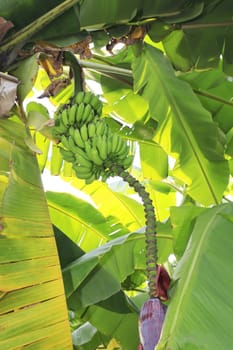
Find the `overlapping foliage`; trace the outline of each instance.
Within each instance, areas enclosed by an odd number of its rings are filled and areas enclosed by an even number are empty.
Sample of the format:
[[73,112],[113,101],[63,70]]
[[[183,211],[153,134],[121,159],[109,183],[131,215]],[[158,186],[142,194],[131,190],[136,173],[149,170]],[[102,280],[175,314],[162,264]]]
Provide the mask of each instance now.
[[[68,85],[50,96],[50,112],[43,105],[47,98],[41,98],[29,103],[24,98],[41,96],[51,82],[48,73],[59,68],[53,67],[46,71],[38,65],[38,60],[52,54],[58,47],[73,51],[77,41],[84,43],[77,55],[88,88],[95,90],[93,83],[98,83],[98,92],[104,104],[103,114],[110,128],[127,140],[135,154],[135,162],[130,172],[146,186],[155,207],[158,221],[159,262],[166,265],[173,279],[167,316],[158,349],[218,349],[231,347],[231,335],[230,331],[233,287],[229,273],[232,245],[232,225],[233,121],[232,117],[233,65],[232,46],[233,24],[231,16],[232,4],[230,0],[200,1],[128,1],[58,0],[53,2],[39,1],[10,1],[0,4],[0,14],[15,26],[6,33],[0,49],[1,70],[11,74],[20,80],[17,103],[9,115],[17,126],[6,132],[4,119],[0,119],[0,160],[2,205],[0,227],[0,233],[4,234],[4,222],[9,203],[13,210],[12,229],[19,237],[16,252],[24,246],[25,233],[34,230],[34,208],[40,208],[44,198],[31,196],[33,179],[39,177],[38,169],[22,170],[27,176],[27,181],[23,181],[16,170],[9,186],[7,178],[13,154],[10,145],[14,148],[20,143],[24,155],[14,158],[14,167],[25,169],[28,152],[36,154],[42,172],[48,169],[55,175],[59,175],[88,197],[89,201],[63,193],[47,192],[47,202],[56,237],[75,349],[92,350],[101,345],[108,349],[121,348],[125,350],[136,348],[139,342],[137,326],[138,310],[147,297],[146,282],[126,290],[125,280],[135,272],[145,270],[144,215],[140,201],[126,184],[114,178],[108,183],[95,182],[89,185],[76,178],[69,164],[62,160],[58,147],[51,138],[51,122],[53,111],[72,97],[74,90],[73,77]],[[36,220],[36,232],[43,232],[44,220]],[[70,79],[66,68],[61,76],[51,80]],[[17,206],[18,187],[25,205]],[[89,35],[92,39],[91,50],[85,41]],[[18,216],[23,220],[19,226]]]

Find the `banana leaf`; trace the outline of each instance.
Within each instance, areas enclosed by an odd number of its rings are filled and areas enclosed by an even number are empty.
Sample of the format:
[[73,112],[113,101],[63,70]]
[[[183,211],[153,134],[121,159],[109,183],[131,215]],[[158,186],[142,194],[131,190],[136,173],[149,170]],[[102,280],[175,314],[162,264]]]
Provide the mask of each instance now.
[[187,186],[187,193],[195,200],[205,205],[215,204],[219,202],[228,183],[229,171],[227,162],[224,158],[224,150],[222,140],[219,136],[218,128],[213,121],[209,112],[202,106],[190,87],[184,82],[179,80],[175,75],[172,67],[163,54],[157,49],[147,45],[140,57],[136,58],[133,64],[133,70],[135,81],[135,91],[141,93],[149,102],[151,117],[158,120],[158,127],[156,131],[155,139],[165,150],[170,155],[176,159],[176,163],[173,172],[174,176],[183,181]]
[[231,276],[231,266],[232,256],[233,208],[232,204],[225,204],[213,208],[206,211],[198,217],[194,226],[188,246],[176,269],[174,276],[173,286],[170,291],[171,299],[168,308],[162,333],[161,340],[156,348],[158,350],[172,349],[173,350],[192,350],[196,349],[209,350],[227,349],[232,347],[232,317],[233,301],[232,297],[233,289],[233,282]]
[[0,166],[1,175],[0,180],[0,278],[1,289],[0,296],[0,323],[5,326],[0,328],[0,349],[11,350],[18,348],[39,349],[43,348],[50,349],[72,349],[61,271],[56,246],[40,177],[40,173],[35,154],[29,150],[24,141],[26,135],[24,127],[18,122],[7,120],[0,120],[0,143],[1,153],[8,162],[8,168]]

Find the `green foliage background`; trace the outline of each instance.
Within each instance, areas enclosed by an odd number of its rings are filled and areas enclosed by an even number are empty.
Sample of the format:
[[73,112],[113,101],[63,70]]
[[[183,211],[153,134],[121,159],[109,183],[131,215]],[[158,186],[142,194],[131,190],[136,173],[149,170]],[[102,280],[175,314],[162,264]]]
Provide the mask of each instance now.
[[[58,148],[51,138],[51,122],[53,111],[72,97],[74,90],[73,82],[54,97],[49,98],[51,106],[48,112],[43,98],[26,104],[28,97],[37,96],[51,83],[48,76],[38,63],[41,52],[32,53],[27,57],[18,56],[21,49],[28,53],[41,39],[48,44],[63,47],[84,39],[88,35],[92,36],[92,59],[77,57],[82,68],[88,89],[93,89],[93,82],[98,83],[98,92],[104,104],[103,114],[112,129],[128,141],[137,158],[130,172],[146,186],[155,207],[158,224],[158,243],[159,263],[164,264],[172,278],[168,308],[160,342],[156,348],[160,350],[226,349],[231,347],[232,339],[231,331],[233,282],[230,276],[232,248],[233,209],[232,205],[233,141],[232,95],[233,87],[232,13],[233,7],[231,0],[155,1],[123,0],[41,1],[9,1],[0,4],[0,15],[14,24],[0,45],[0,69],[18,78],[17,102],[11,110],[9,119],[0,116],[0,218],[1,252],[0,265],[2,273],[1,286],[0,316],[7,326],[0,333],[0,344],[9,350],[24,346],[29,349],[39,349],[42,345],[51,350],[58,345],[52,340],[62,338],[51,331],[50,344],[46,343],[45,330],[32,303],[41,308],[42,299],[30,300],[28,292],[27,310],[22,302],[22,289],[32,285],[27,270],[29,265],[21,263],[26,258],[42,260],[47,274],[45,279],[38,273],[33,281],[33,286],[40,286],[41,281],[55,281],[59,272],[52,269],[51,255],[58,259],[53,234],[55,234],[62,273],[74,349],[91,350],[99,348],[133,350],[139,345],[138,326],[138,313],[143,302],[148,298],[145,280],[136,287],[133,283],[133,273],[145,270],[144,209],[130,188],[118,179],[108,183],[95,182],[88,186],[75,177],[69,164],[62,160]],[[39,175],[47,170],[65,180],[88,197],[89,201],[67,193],[47,192],[45,201]],[[113,56],[105,48],[111,38],[127,37],[133,26],[146,28],[146,36],[132,45],[113,48]],[[57,306],[50,302],[46,312],[53,316],[48,319],[51,324],[59,324],[58,330],[68,328],[65,305],[59,306],[60,314],[56,315]],[[23,317],[19,310],[35,315],[32,324],[28,315],[27,327],[17,323]],[[41,251],[32,232],[48,232],[41,235],[46,239]],[[22,280],[9,283],[9,269],[19,272]],[[72,348],[68,335],[60,342],[59,349]],[[9,259],[10,253],[24,252],[17,259]],[[30,341],[24,335],[29,323],[31,328]],[[52,297],[46,288],[43,292],[44,301]],[[126,289],[126,283],[131,277],[132,287]],[[16,261],[16,270],[12,269],[12,261]],[[65,69],[62,77],[68,77]],[[50,251],[47,235],[51,241]],[[45,214],[49,209],[50,219]],[[171,264],[171,256],[176,257]],[[35,244],[38,250],[35,257]]]

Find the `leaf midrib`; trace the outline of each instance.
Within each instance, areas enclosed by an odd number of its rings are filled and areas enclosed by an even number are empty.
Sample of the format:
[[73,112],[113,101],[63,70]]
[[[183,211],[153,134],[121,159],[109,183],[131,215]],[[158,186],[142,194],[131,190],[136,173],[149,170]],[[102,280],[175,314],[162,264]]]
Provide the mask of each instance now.
[[208,233],[212,225],[216,218],[216,216],[221,210],[221,208],[219,208],[216,213],[210,220],[207,224],[195,249],[195,252],[193,256],[192,254],[192,260],[187,276],[186,274],[184,285],[182,289],[178,299],[178,303],[176,307],[176,311],[173,318],[169,333],[172,334],[174,330],[177,325],[179,315],[181,315],[180,310],[183,303],[184,298],[191,283],[193,272],[195,269],[202,252],[204,251],[204,244],[208,237]]
[[[218,204],[218,201],[216,196],[214,192],[214,189],[210,182],[202,164],[203,162],[200,160],[204,157],[203,156],[201,152],[195,151],[199,149],[197,144],[194,137],[192,137],[192,132],[188,133],[187,129],[191,130],[190,129],[186,122],[182,119],[182,114],[179,107],[176,103],[174,97],[170,94],[169,89],[167,89],[166,85],[161,77],[160,71],[155,63],[154,60],[152,60],[150,55],[149,54],[148,64],[150,60],[151,65],[155,67],[156,73],[157,76],[160,81],[161,86],[163,86],[163,90],[166,92],[167,100],[172,103],[170,103],[170,106],[174,106],[173,107],[174,114],[179,121],[180,125],[182,128],[186,137],[186,139],[195,158],[199,166],[200,170],[201,173],[204,178],[205,181],[216,204]],[[195,148],[194,144],[198,147]],[[187,84],[187,88],[189,88],[188,86]]]
[[91,225],[87,225],[89,224],[87,222],[82,220],[78,217],[73,215],[61,208],[54,205],[50,203],[48,203],[48,207],[49,207],[61,213],[75,221],[79,222],[80,224],[84,226],[88,229],[96,234],[102,240],[107,240],[107,237],[103,235],[98,231]]

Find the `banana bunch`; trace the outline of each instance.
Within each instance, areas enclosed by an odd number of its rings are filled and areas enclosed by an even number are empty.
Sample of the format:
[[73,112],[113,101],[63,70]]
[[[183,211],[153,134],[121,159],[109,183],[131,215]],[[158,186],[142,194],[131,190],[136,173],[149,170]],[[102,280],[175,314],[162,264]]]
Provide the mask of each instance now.
[[83,125],[92,122],[96,118],[100,117],[102,110],[102,103],[97,96],[90,92],[85,92],[81,91],[75,96],[73,104],[65,106],[62,111],[58,111],[58,112],[55,116],[55,125],[53,130],[55,138],[59,138],[63,135],[68,136],[70,128],[79,128]]
[[101,119],[102,105],[98,98],[90,92],[79,92],[75,99],[75,104],[65,109],[55,118],[54,135],[58,137],[60,141],[60,151],[64,160],[71,162],[77,177],[84,180],[88,184],[98,179],[105,181],[110,176],[115,176],[110,166],[115,165],[120,166],[124,171],[131,165],[133,160],[133,156],[129,154],[129,147],[126,141],[122,139],[119,135],[111,131],[105,119]]

